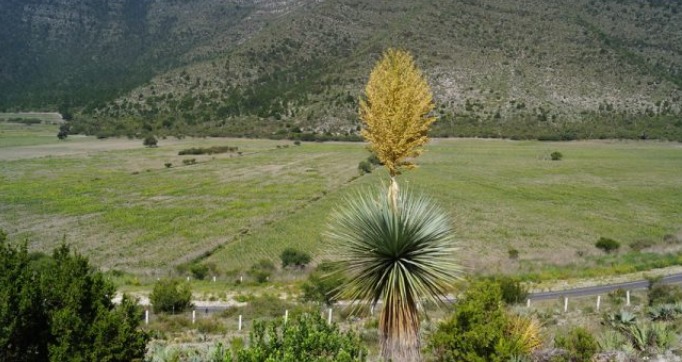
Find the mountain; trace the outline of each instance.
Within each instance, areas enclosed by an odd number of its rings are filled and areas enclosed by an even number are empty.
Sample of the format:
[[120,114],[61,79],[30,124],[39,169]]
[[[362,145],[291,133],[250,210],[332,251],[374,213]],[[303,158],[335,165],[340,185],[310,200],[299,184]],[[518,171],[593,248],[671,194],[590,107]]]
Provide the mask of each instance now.
[[0,85],[9,91],[0,99],[6,107],[55,104],[82,106],[73,122],[73,130],[102,135],[180,134],[288,137],[334,137],[357,134],[357,102],[373,64],[387,47],[400,47],[411,51],[433,87],[439,117],[433,135],[560,139],[589,138],[657,138],[682,140],[682,26],[682,3],[675,1],[651,0],[581,0],[569,2],[554,0],[409,1],[313,0],[285,1],[257,0],[225,1],[214,0],[96,1],[37,0],[9,2],[1,6],[4,40],[12,51],[1,56]]

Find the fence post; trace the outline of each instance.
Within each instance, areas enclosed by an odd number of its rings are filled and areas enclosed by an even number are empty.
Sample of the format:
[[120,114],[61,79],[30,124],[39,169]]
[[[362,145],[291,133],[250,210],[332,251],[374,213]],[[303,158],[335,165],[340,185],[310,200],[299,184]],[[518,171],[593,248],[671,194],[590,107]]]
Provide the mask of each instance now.
[[526,307],[529,308],[530,308],[531,303],[531,299],[529,297],[527,300]]
[[288,310],[285,310],[284,319],[284,323],[286,324],[288,320]]
[[195,324],[196,318],[196,310],[193,310],[192,313],[192,324]]
[[148,325],[149,323],[149,310],[147,309],[145,309],[145,325]]
[[596,308],[597,312],[600,310],[601,298],[600,294],[599,296],[598,294],[597,299]]
[[626,306],[630,306],[631,305],[630,296],[630,292],[628,289],[626,292]]
[[332,308],[329,308],[328,311],[328,324],[331,324],[332,322]]
[[564,297],[564,312],[567,312],[568,308],[568,297]]
[[238,328],[239,331],[243,330],[242,329],[242,315],[239,315]]

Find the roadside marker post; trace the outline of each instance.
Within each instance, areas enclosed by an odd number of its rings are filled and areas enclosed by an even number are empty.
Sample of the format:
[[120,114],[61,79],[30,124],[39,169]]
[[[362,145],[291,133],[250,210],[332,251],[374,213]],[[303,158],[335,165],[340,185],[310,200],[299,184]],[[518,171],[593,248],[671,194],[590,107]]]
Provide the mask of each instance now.
[[564,297],[564,312],[567,312],[568,308],[568,297]]
[[238,324],[238,330],[241,331],[242,329],[242,315],[239,315]]
[[601,300],[601,296],[599,294],[597,297],[596,310],[599,311],[600,309]]

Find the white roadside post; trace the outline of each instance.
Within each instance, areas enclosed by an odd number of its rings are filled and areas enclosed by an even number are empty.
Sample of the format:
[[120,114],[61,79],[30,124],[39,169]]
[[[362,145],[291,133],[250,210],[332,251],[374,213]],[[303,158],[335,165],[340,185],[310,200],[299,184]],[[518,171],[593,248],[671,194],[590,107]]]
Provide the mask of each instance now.
[[597,299],[596,308],[597,312],[600,310],[601,298],[600,294],[599,296],[598,294]]

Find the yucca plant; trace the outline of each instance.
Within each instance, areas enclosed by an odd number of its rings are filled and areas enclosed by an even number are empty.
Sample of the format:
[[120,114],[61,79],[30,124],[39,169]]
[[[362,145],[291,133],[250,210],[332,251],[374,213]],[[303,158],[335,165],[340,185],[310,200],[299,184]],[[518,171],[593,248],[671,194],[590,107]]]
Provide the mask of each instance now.
[[541,332],[541,325],[536,319],[526,316],[516,315],[514,316],[509,316],[507,331],[508,337],[513,343],[517,353],[521,355],[528,355],[542,346]]
[[335,243],[340,260],[336,264],[346,275],[346,280],[338,289],[341,297],[356,302],[368,302],[373,306],[380,302],[384,303],[379,316],[379,327],[382,355],[386,360],[399,361],[415,361],[420,359],[420,343],[419,332],[421,303],[426,300],[440,304],[455,281],[461,267],[454,261],[453,233],[449,217],[427,197],[411,195],[404,190],[399,191],[396,206],[393,197],[377,190],[369,190],[347,200],[346,206],[334,212],[327,235]]

